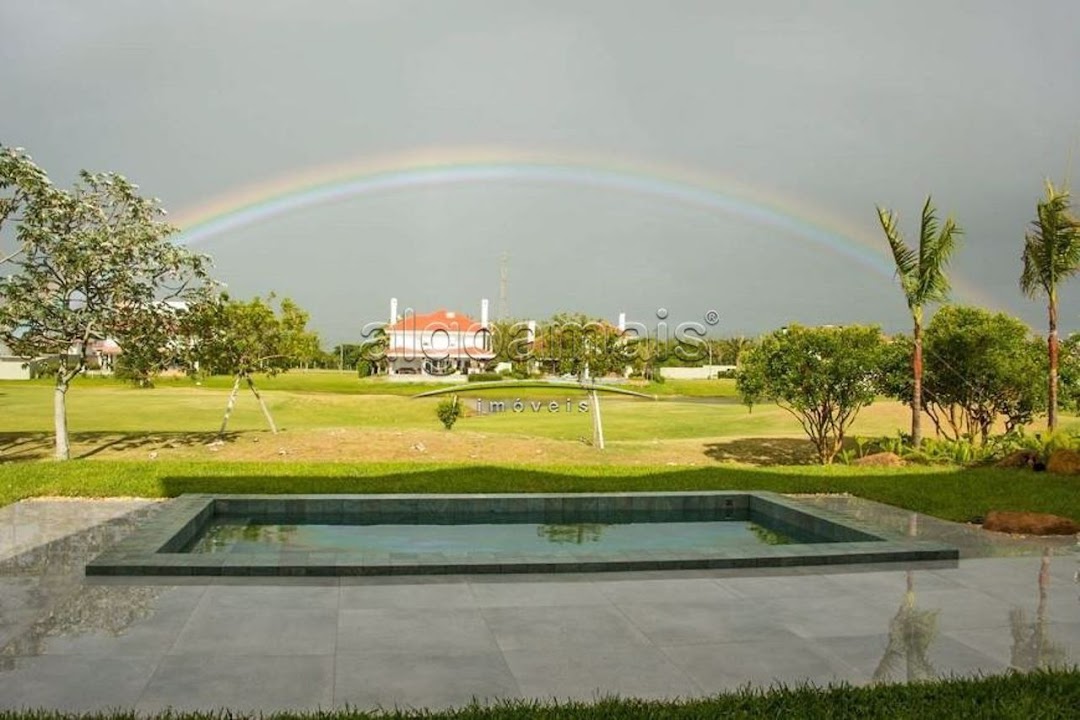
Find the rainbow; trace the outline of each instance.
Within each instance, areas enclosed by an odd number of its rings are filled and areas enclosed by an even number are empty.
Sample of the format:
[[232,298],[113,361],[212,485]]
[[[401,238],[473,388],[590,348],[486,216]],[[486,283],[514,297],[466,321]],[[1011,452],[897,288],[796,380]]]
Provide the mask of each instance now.
[[[597,189],[660,200],[777,229],[858,264],[882,276],[893,278],[894,267],[881,238],[857,229],[792,200],[777,204],[774,192],[771,201],[731,180],[723,183],[680,169],[635,166],[576,154],[572,156],[486,148],[466,148],[455,150],[428,150],[375,159],[363,158],[340,164],[319,166],[239,189],[203,205],[180,212],[171,221],[181,230],[175,241],[190,247],[291,212],[345,200],[432,187],[492,184],[535,184]],[[992,306],[972,285],[954,277],[954,287],[962,299]]]

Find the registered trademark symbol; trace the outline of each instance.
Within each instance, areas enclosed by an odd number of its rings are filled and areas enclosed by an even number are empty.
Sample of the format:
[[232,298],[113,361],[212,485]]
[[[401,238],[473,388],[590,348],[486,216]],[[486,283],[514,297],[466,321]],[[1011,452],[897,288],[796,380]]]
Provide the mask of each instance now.
[[705,313],[704,318],[705,322],[709,325],[715,325],[719,323],[720,317],[719,313],[714,310],[710,310]]

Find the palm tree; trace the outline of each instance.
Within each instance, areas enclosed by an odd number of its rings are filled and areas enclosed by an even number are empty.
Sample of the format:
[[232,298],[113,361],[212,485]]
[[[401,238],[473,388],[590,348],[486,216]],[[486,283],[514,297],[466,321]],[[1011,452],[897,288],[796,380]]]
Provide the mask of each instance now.
[[952,218],[948,218],[943,227],[939,228],[935,209],[928,195],[922,213],[918,251],[911,249],[904,240],[897,227],[898,215],[892,211],[877,207],[878,216],[892,252],[901,286],[913,319],[914,329],[912,416],[912,446],[917,447],[921,444],[922,386],[923,363],[922,346],[923,307],[928,303],[945,301],[951,287],[944,271],[963,232]]
[[1059,283],[1077,273],[1080,268],[1080,223],[1070,215],[1069,191],[1056,189],[1051,182],[1046,182],[1046,198],[1037,204],[1037,217],[1032,223],[1032,228],[1026,235],[1022,257],[1023,267],[1019,285],[1026,296],[1034,298],[1042,293],[1047,297],[1049,322],[1048,341],[1049,369],[1048,392],[1048,429],[1055,430],[1057,422],[1058,366],[1057,293]]

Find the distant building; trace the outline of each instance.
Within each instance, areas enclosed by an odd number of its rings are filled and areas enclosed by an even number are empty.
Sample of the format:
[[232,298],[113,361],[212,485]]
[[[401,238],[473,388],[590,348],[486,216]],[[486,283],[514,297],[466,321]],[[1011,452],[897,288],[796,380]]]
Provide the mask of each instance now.
[[387,327],[387,366],[389,375],[445,375],[481,372],[496,356],[492,353],[487,299],[481,300],[481,315],[479,323],[464,313],[442,309],[426,314],[407,313],[399,317],[397,299],[393,298],[390,307],[390,322]]

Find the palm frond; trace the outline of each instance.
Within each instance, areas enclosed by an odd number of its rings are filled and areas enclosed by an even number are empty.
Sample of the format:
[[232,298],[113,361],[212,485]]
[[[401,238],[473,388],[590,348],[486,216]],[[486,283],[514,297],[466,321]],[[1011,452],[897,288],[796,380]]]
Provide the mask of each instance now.
[[911,305],[911,293],[916,283],[918,272],[918,259],[913,251],[905,242],[897,226],[898,215],[890,210],[885,209],[878,206],[877,210],[880,223],[890,247],[901,285]]
[[1076,274],[1080,269],[1080,223],[1070,213],[1069,192],[1055,188],[1051,182],[1046,182],[1046,198],[1037,204],[1037,215],[1025,237],[1025,244],[1022,256],[1023,267],[1020,279],[1020,288],[1029,298],[1041,294],[1050,295],[1059,282]]
[[[953,218],[948,218],[940,231],[928,236],[925,246],[920,248],[921,256],[919,286],[919,295],[922,302],[941,302],[946,299],[950,290],[950,283],[944,271],[958,245],[958,239],[964,234]],[[936,221],[932,224],[936,227]]]
[[928,266],[927,252],[933,243],[938,233],[938,223],[936,215],[936,210],[932,203],[932,197],[928,195],[922,211],[920,226],[919,249],[920,270]]

